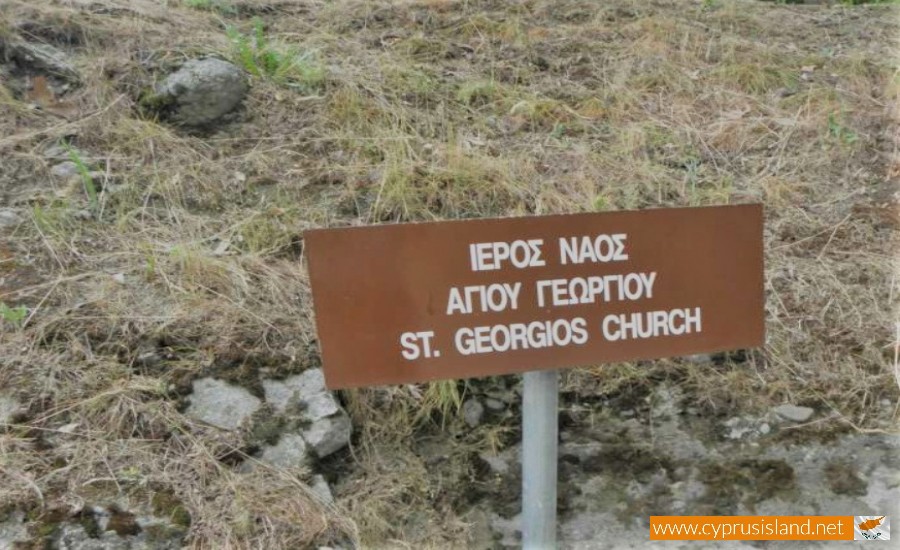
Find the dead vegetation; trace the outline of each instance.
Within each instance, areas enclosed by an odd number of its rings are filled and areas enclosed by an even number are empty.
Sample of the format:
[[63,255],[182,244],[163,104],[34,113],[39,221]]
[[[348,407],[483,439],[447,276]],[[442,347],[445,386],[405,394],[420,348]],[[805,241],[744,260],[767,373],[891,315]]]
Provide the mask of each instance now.
[[[259,369],[284,375],[317,361],[302,243],[305,228],[333,225],[761,201],[766,207],[767,347],[705,363],[675,360],[571,370],[567,396],[574,400],[675,379],[711,414],[764,408],[784,402],[817,406],[827,416],[806,431],[896,430],[900,392],[894,328],[897,148],[896,12],[891,6],[790,6],[734,0],[679,2],[528,0],[517,2],[425,0],[395,2],[262,0],[0,1],[0,41],[15,36],[56,45],[70,53],[85,82],[61,95],[34,92],[34,75],[5,74],[0,84],[0,205],[15,207],[24,221],[0,235],[0,301],[25,315],[5,314],[0,336],[0,388],[10,389],[28,409],[0,433],[0,508],[24,507],[36,515],[101,499],[135,507],[167,494],[190,515],[189,542],[197,548],[295,547],[332,541],[357,541],[364,546],[443,547],[473,539],[465,494],[475,481],[472,452],[501,447],[515,437],[515,414],[471,432],[455,417],[461,394],[491,387],[497,380],[344,393],[358,433],[354,449],[336,469],[338,506],[327,510],[308,497],[304,472],[235,473],[230,463],[247,453],[246,440],[191,423],[179,411],[179,400],[195,377],[212,372],[252,387]],[[205,135],[191,135],[158,122],[143,98],[154,82],[179,60],[208,53],[230,59],[252,74],[252,90],[238,120]],[[66,143],[78,149],[92,176],[64,182],[51,176],[47,149]],[[422,443],[439,430],[447,441],[444,460],[430,461]]]

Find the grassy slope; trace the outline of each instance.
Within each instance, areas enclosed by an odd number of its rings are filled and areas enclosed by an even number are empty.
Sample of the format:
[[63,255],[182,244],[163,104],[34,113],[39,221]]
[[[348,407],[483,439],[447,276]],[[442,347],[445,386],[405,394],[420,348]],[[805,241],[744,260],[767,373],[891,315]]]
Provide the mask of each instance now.
[[[193,516],[192,539],[197,546],[295,545],[341,533],[365,541],[441,545],[467,536],[457,490],[470,475],[467,453],[509,442],[516,420],[466,434],[453,413],[458,394],[479,384],[449,384],[345,393],[360,436],[335,510],[323,510],[304,496],[304,472],[235,473],[220,459],[246,447],[253,434],[222,435],[181,416],[178,404],[193,378],[209,372],[254,387],[258,368],[278,376],[316,363],[308,287],[302,263],[302,230],[323,225],[758,201],[765,203],[769,342],[766,349],[713,365],[676,361],[606,366],[569,372],[570,397],[605,394],[667,378],[679,380],[711,414],[734,408],[755,411],[786,401],[820,407],[828,419],[807,428],[812,434],[840,429],[896,429],[898,395],[892,317],[896,163],[895,10],[884,6],[787,6],[727,0],[709,2],[536,0],[518,2],[426,0],[415,2],[181,2],[123,1],[52,3],[1,0],[0,37],[25,20],[31,33],[70,49],[87,82],[65,98],[65,109],[35,110],[0,86],[0,201],[22,208],[27,221],[0,238],[0,301],[30,308],[23,328],[6,322],[0,336],[0,387],[12,387],[29,408],[18,426],[0,434],[0,505],[54,506],[117,495],[138,504],[172,491]],[[140,112],[138,98],[165,69],[190,56],[211,53],[234,59],[256,75],[240,121],[204,137],[182,134]],[[64,185],[50,177],[44,149],[65,139],[72,141],[98,175],[96,203],[82,184]],[[429,475],[425,461],[410,449],[411,437],[437,432],[441,425],[459,442],[441,476]],[[254,14],[264,22],[265,49],[254,47]]]

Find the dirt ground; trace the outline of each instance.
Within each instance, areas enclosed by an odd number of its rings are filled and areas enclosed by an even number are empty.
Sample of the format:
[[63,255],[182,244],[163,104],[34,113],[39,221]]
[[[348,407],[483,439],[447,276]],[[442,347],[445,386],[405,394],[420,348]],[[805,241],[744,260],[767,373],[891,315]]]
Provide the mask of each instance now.
[[[897,10],[895,3],[818,2],[801,4],[747,0],[401,0],[0,0],[0,174],[0,422],[0,501],[0,538],[27,548],[59,547],[62,526],[81,525],[85,548],[134,548],[134,516],[167,517],[167,529],[145,547],[242,548],[494,548],[517,544],[521,381],[506,377],[345,391],[338,396],[354,422],[351,446],[305,468],[242,468],[260,450],[261,419],[233,432],[205,425],[184,414],[194,380],[215,376],[261,396],[261,377],[281,378],[320,366],[303,251],[303,230],[320,226],[758,202],[765,206],[767,343],[762,350],[565,370],[562,377],[559,537],[567,548],[644,548],[650,514],[892,514],[899,518],[898,435],[900,431],[900,336],[897,312],[898,147]],[[178,127],[154,98],[154,85],[187,60],[205,55],[230,60],[247,72],[251,89],[238,110],[203,130]],[[73,75],[15,59],[10,43],[48,44],[63,53]],[[312,473],[323,473],[335,495],[331,505],[310,496]],[[464,421],[462,402],[493,403],[474,428]],[[773,411],[784,403],[813,409],[808,419],[790,422]],[[95,524],[98,506],[109,529]],[[57,167],[78,160],[68,176]]]

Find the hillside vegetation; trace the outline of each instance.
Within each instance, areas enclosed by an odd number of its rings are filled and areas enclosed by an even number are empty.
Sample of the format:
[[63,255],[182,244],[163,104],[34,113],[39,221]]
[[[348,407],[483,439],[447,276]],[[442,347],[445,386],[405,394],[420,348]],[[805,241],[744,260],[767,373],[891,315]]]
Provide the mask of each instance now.
[[[79,77],[66,84],[0,57],[0,246],[0,390],[17,409],[8,424],[0,424],[0,514],[19,510],[28,519],[35,548],[86,505],[114,502],[122,510],[148,509],[170,517],[194,548],[296,548],[319,545],[410,548],[463,546],[483,539],[471,509],[517,498],[514,484],[495,495],[477,455],[500,452],[519,440],[518,379],[508,377],[340,392],[355,429],[351,447],[309,468],[244,467],[260,448],[262,421],[234,432],[211,427],[183,414],[195,379],[215,376],[262,396],[260,377],[281,378],[320,366],[302,241],[304,230],[316,227],[447,219],[761,202],[765,208],[767,343],[765,348],[717,356],[574,369],[563,374],[564,409],[614,407],[624,396],[638,407],[658,383],[676,384],[708,419],[764,411],[783,402],[813,407],[821,413],[810,423],[777,435],[792,442],[825,441],[847,432],[896,434],[900,409],[899,335],[895,331],[898,148],[897,11],[893,5],[828,3],[800,5],[744,0],[517,0],[334,0],[0,0],[0,44],[24,40],[64,51]],[[240,109],[213,126],[195,130],[174,125],[154,97],[154,86],[188,59],[207,56],[229,60],[245,71],[251,87]],[[469,396],[508,396],[509,407],[472,429],[464,422],[459,407]],[[324,472],[335,493],[334,505],[317,500],[309,489],[312,471]],[[75,164],[68,178],[52,171],[65,160]]]

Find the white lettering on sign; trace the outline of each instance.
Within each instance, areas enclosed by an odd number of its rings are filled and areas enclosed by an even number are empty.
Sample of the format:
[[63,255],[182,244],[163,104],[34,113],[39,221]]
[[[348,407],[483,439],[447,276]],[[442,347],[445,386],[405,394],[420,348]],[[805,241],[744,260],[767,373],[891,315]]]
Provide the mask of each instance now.
[[450,295],[448,300],[447,315],[452,315],[456,313],[469,314],[477,310],[483,313],[491,311],[498,312],[508,309],[518,310],[518,299],[522,286],[521,281],[511,285],[507,283],[476,286],[468,286],[460,288],[454,287],[450,289]]
[[584,277],[578,277],[570,279],[562,279],[540,280],[536,282],[538,307],[547,307],[548,302],[553,307],[573,305],[593,304],[598,302],[623,301],[627,300],[631,301],[653,297],[653,288],[656,278],[656,272],[645,273],[644,272],[626,274]]
[[701,308],[697,307],[690,309],[676,309],[669,311],[636,312],[629,314],[612,314],[605,317],[601,324],[603,336],[608,341],[649,338],[663,336],[675,336],[701,332],[702,325],[701,321],[702,315]]
[[432,350],[431,343],[434,336],[434,331],[423,331],[419,332],[406,332],[401,335],[400,342],[403,349],[401,353],[405,360],[415,360],[421,357],[427,358],[434,357],[440,357],[440,352],[436,350]]
[[582,318],[575,318],[570,321],[565,319],[560,319],[553,321],[536,321],[529,323],[515,323],[508,325],[483,326],[471,328],[462,328],[456,331],[455,342],[457,351],[463,355],[467,355],[564,346],[572,344],[579,345],[586,343],[588,339],[587,322]]
[[[594,332],[609,342],[640,339],[678,337],[702,332],[702,312],[700,307],[686,307],[677,309],[605,314],[598,325],[590,326],[583,317],[487,324],[458,328],[452,336],[452,346],[457,354],[464,356],[556,347],[579,346],[588,343]],[[537,279],[525,293],[522,282],[501,282],[450,287],[444,312],[448,316],[493,314],[529,308],[522,300],[534,300],[534,304],[548,313],[555,308],[562,308],[633,302],[654,299],[658,271],[603,273],[600,265],[600,273],[566,278]],[[543,251],[544,239],[521,239],[508,242],[477,242],[468,244],[470,269],[474,272],[493,271],[512,268],[517,270],[547,266]],[[626,247],[628,235],[623,233],[558,237],[560,265],[603,264],[628,261],[630,257]],[[433,331],[403,332],[400,338],[401,356],[409,362],[441,357],[434,343],[439,340]]]
[[596,263],[604,263],[616,261],[624,261],[628,259],[628,255],[625,251],[625,241],[628,235],[622,234],[615,234],[611,235],[601,234],[593,238],[587,236],[563,238],[559,239],[561,265],[578,264],[589,262]]
[[517,240],[510,243],[503,242],[481,243],[470,244],[470,259],[472,271],[478,271],[497,270],[503,267],[504,262],[508,262],[512,266],[519,269],[530,267],[540,267],[546,265],[545,260],[541,259],[543,239],[531,239],[529,240]]

